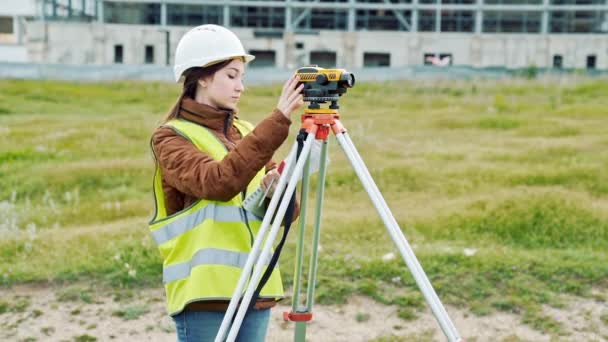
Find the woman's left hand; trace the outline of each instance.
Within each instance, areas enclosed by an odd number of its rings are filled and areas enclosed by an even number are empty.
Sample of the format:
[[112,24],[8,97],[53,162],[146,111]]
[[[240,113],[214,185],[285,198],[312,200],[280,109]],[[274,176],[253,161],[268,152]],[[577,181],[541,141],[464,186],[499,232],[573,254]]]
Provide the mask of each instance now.
[[267,198],[271,198],[275,190],[278,183],[280,177],[280,173],[278,172],[276,168],[270,171],[263,177],[261,187],[266,191],[270,185],[270,190],[268,191],[266,196]]

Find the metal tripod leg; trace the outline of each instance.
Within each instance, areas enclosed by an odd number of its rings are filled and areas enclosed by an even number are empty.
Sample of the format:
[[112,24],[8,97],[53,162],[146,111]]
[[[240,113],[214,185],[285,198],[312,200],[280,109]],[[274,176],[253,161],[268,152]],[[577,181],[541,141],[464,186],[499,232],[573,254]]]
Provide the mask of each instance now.
[[[298,228],[299,228],[298,237],[296,248],[296,254],[294,268],[292,304],[292,312],[297,312],[300,310],[299,303],[299,296],[302,284],[301,278],[303,259],[306,222],[309,187],[310,163],[310,156],[309,156],[304,167],[301,189],[300,212],[299,211]],[[306,328],[304,324],[298,324],[302,322],[296,322],[295,332],[295,336],[302,334],[301,330]]]
[[349,137],[347,132],[336,134],[336,138],[347,156],[379,214],[387,229],[413,276],[443,331],[450,342],[462,341],[462,340],[423,270],[414,253],[398,225],[374,181]]
[[[239,308],[227,338],[227,342],[233,342],[236,338],[241,325],[252,298],[253,294],[262,275],[266,263],[269,258],[272,245],[276,237],[286,211],[296,186],[303,171],[304,165],[310,154],[311,149],[315,139],[316,129],[309,132],[300,156],[296,163],[292,174],[290,178],[282,201],[272,224],[271,230],[266,238],[260,257],[256,260],[256,264],[246,291]],[[267,212],[265,216],[264,221],[270,216],[271,218],[271,213]],[[252,259],[252,254],[247,260]],[[229,316],[226,314],[225,319]],[[216,342],[220,334],[216,338]]]
[[[312,248],[309,266],[306,306],[304,309],[298,308],[301,277],[302,257],[299,253],[296,263],[294,275],[294,284],[293,303],[292,312],[300,312],[311,313],[314,302],[314,293],[316,281],[319,240],[323,202],[324,198],[325,180],[327,169],[327,156],[328,140],[324,139],[320,157],[320,165],[319,174],[316,197],[315,225],[314,226]],[[299,342],[305,342],[306,338],[306,321],[296,321],[295,328],[294,341]],[[304,229],[305,223],[300,222],[300,234],[298,242],[298,252],[301,253],[304,239]],[[301,205],[300,220],[304,219],[302,211],[306,203],[304,197]],[[307,186],[305,188],[303,183],[303,194],[308,191]]]
[[232,297],[215,340],[215,342],[222,342],[229,327],[244,289],[245,285],[249,279],[254,263],[259,257],[262,244],[264,237],[272,219],[272,217],[280,201],[281,195],[286,187],[288,179],[294,169],[293,165],[296,158],[297,142],[295,142],[286,160],[285,168],[279,179],[277,186],[267,209],[266,214],[263,220],[255,240]]

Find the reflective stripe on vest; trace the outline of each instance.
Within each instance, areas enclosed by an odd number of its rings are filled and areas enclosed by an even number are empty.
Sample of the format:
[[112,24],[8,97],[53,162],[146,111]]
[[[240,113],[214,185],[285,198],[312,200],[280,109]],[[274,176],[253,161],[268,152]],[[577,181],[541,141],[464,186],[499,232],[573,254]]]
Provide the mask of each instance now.
[[[261,219],[255,215],[242,209],[241,207],[216,205],[215,203],[211,203],[194,212],[180,217],[174,220],[161,228],[152,231],[153,238],[158,245],[168,241],[194,228],[206,220],[210,219],[219,222],[240,222],[244,223],[256,221],[261,221]],[[247,216],[245,219],[245,213]]]
[[[243,268],[250,253],[244,253],[212,248],[206,248],[198,251],[190,261],[171,265],[163,269],[163,282],[166,283],[174,281],[188,277],[195,266],[206,265],[222,265]],[[266,265],[268,265],[269,260],[267,260]]]
[[[167,309],[170,316],[181,312],[187,303],[202,300],[230,300],[247,259],[254,239],[261,225],[261,219],[243,208],[241,193],[225,202],[202,199],[177,213],[168,216],[162,186],[162,172],[157,162],[154,180],[154,191],[156,212],[150,223],[151,235],[157,244],[163,260],[163,281],[167,297]],[[215,135],[204,127],[187,121],[178,119],[169,121],[165,126],[173,129],[215,160],[222,160],[228,153],[227,149]],[[284,296],[279,268],[275,267],[267,284],[262,289],[260,297],[278,299]],[[264,170],[260,170],[247,187],[247,193],[251,193],[257,189],[264,175]],[[254,126],[235,119],[234,124],[244,137]]]

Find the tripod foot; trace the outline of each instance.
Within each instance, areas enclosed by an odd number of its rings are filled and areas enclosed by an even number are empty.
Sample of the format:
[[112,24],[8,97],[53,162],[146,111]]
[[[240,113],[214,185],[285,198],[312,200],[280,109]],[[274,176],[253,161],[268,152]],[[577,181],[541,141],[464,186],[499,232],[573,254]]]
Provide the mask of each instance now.
[[313,316],[312,312],[289,312],[285,311],[284,313],[283,311],[283,317],[284,321],[304,322],[311,321]]

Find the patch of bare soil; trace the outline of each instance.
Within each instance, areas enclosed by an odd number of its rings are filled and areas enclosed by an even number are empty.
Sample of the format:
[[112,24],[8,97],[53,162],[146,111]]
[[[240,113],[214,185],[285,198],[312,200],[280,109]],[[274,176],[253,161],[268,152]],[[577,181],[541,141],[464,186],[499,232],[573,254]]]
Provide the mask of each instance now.
[[[0,289],[0,341],[175,341],[174,322],[166,315],[164,307],[164,293],[162,289],[149,289],[137,291],[122,291],[89,293],[85,287],[64,289],[47,286],[18,286]],[[368,341],[378,339],[385,341],[446,341],[430,310],[420,313],[417,319],[409,321],[398,318],[397,307],[383,305],[364,297],[352,297],[347,304],[338,306],[314,305],[314,320],[307,325],[307,341]],[[522,323],[520,317],[512,314],[500,313],[479,317],[460,309],[446,307],[456,327],[467,342],[476,341],[608,341],[608,304],[601,300],[577,298],[567,298],[565,306],[559,309],[550,307],[544,308],[545,313],[564,325],[564,334],[560,336],[551,336],[543,334]],[[282,313],[292,307],[285,305],[280,305],[273,310],[267,341],[292,341],[294,332],[294,323],[282,321]]]

